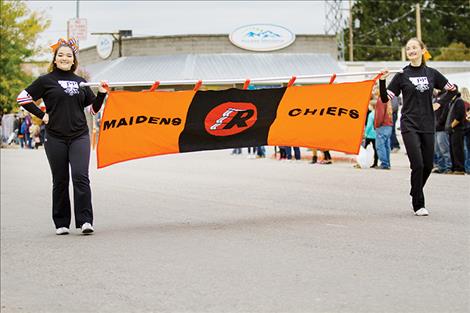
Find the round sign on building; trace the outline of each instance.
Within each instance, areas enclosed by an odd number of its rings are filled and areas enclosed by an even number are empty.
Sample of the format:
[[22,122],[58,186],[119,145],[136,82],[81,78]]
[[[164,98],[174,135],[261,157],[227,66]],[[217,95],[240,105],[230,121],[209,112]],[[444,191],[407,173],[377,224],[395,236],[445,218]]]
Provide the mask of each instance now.
[[112,53],[113,49],[113,37],[110,35],[102,35],[104,36],[100,36],[97,44],[96,47],[98,55],[103,59],[107,59]]
[[232,43],[238,47],[246,50],[255,51],[273,51],[282,49],[292,44],[295,40],[295,34],[281,26],[269,24],[255,24],[253,25],[248,25],[240,27],[235,30],[230,34],[229,38]]

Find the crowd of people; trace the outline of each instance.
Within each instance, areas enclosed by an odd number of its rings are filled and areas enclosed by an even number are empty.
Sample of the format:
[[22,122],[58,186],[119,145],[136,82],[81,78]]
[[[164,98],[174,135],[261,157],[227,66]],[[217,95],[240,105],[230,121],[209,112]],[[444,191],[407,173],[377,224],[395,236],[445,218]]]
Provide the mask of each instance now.
[[[436,135],[434,161],[435,167],[432,173],[445,174],[457,174],[462,175],[466,173],[470,175],[470,94],[467,87],[461,87],[459,92],[451,101],[447,106],[441,106],[435,111],[436,121]],[[435,91],[434,98],[437,103],[444,93],[440,91]]]
[[[467,87],[461,87],[456,95],[452,97],[450,102],[439,107],[435,112],[435,137],[433,169],[432,173],[461,175],[470,174],[470,94]],[[390,157],[392,153],[400,151],[400,143],[395,132],[400,129],[396,123],[402,103],[401,96],[395,97],[384,104],[379,96],[378,91],[374,88],[369,106],[369,111],[367,116],[364,134],[363,147],[367,148],[372,143],[374,154],[374,161],[370,168],[383,169],[391,169]],[[435,89],[433,95],[433,103],[438,103],[446,92]]]
[[34,121],[29,113],[19,112],[21,113],[2,116],[2,132],[4,135],[2,139],[6,145],[18,145],[22,149],[38,149],[38,147],[44,144],[45,128],[45,123]]
[[[274,146],[274,158],[278,160],[293,160],[298,161],[302,160],[301,150],[300,147],[282,146]],[[332,158],[329,150],[308,149],[312,151],[312,156],[310,164],[332,164]],[[266,146],[259,146],[257,147],[247,147],[248,158],[266,158]],[[242,155],[242,148],[233,148],[231,155]],[[322,151],[322,157],[320,160],[318,157],[318,151]]]

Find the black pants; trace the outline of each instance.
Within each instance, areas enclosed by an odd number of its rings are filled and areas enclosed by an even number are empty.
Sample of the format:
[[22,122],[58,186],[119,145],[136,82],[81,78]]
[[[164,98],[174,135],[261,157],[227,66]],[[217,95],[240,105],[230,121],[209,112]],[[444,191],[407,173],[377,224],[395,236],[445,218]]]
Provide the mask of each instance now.
[[425,201],[423,189],[427,180],[431,173],[433,168],[434,146],[435,135],[432,133],[425,133],[407,132],[402,134],[402,136],[410,163],[411,173],[411,189],[410,194],[412,197],[412,203],[414,211],[418,210],[425,207]]
[[396,122],[398,118],[398,111],[394,111],[392,117],[393,115],[393,125],[391,139],[390,141],[391,149],[398,148],[399,150],[400,146],[400,145],[396,135]]
[[322,151],[324,156],[324,160],[329,161],[332,159],[330,154],[329,150],[324,150]]
[[86,222],[93,224],[93,218],[90,183],[88,174],[90,154],[90,140],[88,132],[74,139],[62,139],[49,135],[46,131],[45,148],[46,153],[50,166],[53,179],[53,218],[56,228],[63,227],[69,227],[71,220],[71,208],[69,194],[69,165],[71,169],[74,197],[75,226],[79,228]]
[[372,166],[377,166],[378,164],[378,156],[376,148],[376,140],[371,138],[365,138],[364,148],[368,148],[366,147],[370,144],[368,143],[372,143],[374,154],[374,161]]
[[464,172],[465,168],[464,161],[465,163],[464,142],[464,130],[454,130],[450,135],[451,156],[452,164],[452,170],[455,171]]

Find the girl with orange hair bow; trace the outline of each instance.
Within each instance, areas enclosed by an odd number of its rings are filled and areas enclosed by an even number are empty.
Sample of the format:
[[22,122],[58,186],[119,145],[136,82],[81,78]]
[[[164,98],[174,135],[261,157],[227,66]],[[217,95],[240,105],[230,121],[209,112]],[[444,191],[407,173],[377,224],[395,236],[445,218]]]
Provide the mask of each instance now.
[[[411,64],[403,68],[403,72],[395,75],[387,87],[384,81],[389,74],[387,70],[381,71],[380,84],[380,98],[385,103],[403,93],[403,101],[400,124],[402,136],[410,163],[411,173],[411,188],[410,193],[413,211],[416,216],[427,216],[429,212],[425,205],[424,188],[433,168],[435,132],[435,118],[434,111],[441,106],[446,106],[457,93],[457,87],[451,83],[437,70],[427,66],[426,61],[430,56],[421,40],[417,38],[410,38],[406,44],[406,55]],[[433,103],[433,89],[438,89],[446,92],[444,96],[440,98],[439,103]]]
[[[88,171],[90,155],[90,139],[84,109],[89,107],[90,113],[95,114],[100,110],[107,94],[107,86],[105,82],[101,82],[96,96],[89,87],[80,88],[79,83],[87,81],[74,73],[78,65],[78,42],[74,39],[65,40],[61,39],[52,46],[53,56],[48,73],[39,77],[18,96],[17,101],[23,108],[40,118],[46,124],[45,141],[44,146],[51,170],[53,179],[52,202],[53,219],[56,229],[56,235],[68,234],[71,220],[71,207],[69,195],[69,167],[71,171],[74,193],[75,226],[84,234],[89,234],[93,232],[93,215],[90,184]],[[34,103],[42,98],[46,107],[46,112],[42,112]]]

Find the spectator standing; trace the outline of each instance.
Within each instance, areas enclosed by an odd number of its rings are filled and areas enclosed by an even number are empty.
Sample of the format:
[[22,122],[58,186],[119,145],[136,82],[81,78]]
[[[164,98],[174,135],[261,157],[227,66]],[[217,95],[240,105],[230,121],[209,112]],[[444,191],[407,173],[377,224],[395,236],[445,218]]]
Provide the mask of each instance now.
[[465,108],[465,116],[464,139],[465,161],[465,172],[470,175],[470,93],[468,88],[466,87],[462,87],[461,90],[461,97],[464,102]]
[[391,138],[390,144],[391,146],[391,152],[398,152],[400,149],[400,144],[397,138],[396,131],[396,124],[398,117],[398,113],[399,109],[402,105],[402,102],[401,97],[394,97],[396,98],[392,98],[391,102],[392,108],[392,116],[393,122]]
[[280,158],[278,159],[282,160],[286,160],[287,158],[287,147],[285,146],[279,146],[279,150]]
[[34,141],[34,149],[38,149],[41,143],[40,136],[40,129],[38,125],[33,124],[30,128],[30,132],[32,140],[33,143]]
[[365,137],[364,148],[367,148],[369,144],[372,144],[374,153],[374,161],[371,167],[372,168],[376,168],[378,165],[378,157],[376,147],[376,132],[374,128],[374,123],[375,107],[376,103],[372,100],[369,106],[370,111],[368,115],[367,121],[365,129]]
[[26,146],[30,149],[32,149],[32,138],[30,130],[30,127],[33,125],[31,115],[28,113],[26,113],[24,120],[26,129],[25,130],[25,140]]
[[320,164],[332,164],[332,159],[329,151],[327,150],[320,150],[323,154],[323,158],[319,163],[318,160],[317,153],[318,149],[312,149],[312,162],[309,163],[314,164],[318,163],[317,162]]
[[26,132],[29,131],[27,125],[27,124],[24,118],[21,118],[20,121],[20,125],[19,134],[18,136],[20,141],[20,145],[21,149],[23,149],[28,146],[27,145]]
[[465,175],[464,161],[465,163],[464,146],[464,137],[466,117],[465,106],[464,101],[460,98],[461,94],[459,92],[450,104],[449,108],[449,112],[446,121],[446,129],[449,133],[451,148],[452,174],[461,175]]
[[376,148],[380,165],[375,168],[380,169],[389,170],[391,167],[390,157],[391,147],[390,141],[392,133],[393,123],[392,110],[391,106],[390,101],[384,102],[380,99],[377,99],[374,118],[374,127],[376,131]]
[[[435,112],[436,127],[435,138],[435,162],[437,168],[433,170],[433,173],[443,174],[447,174],[451,173],[452,169],[452,164],[451,159],[450,148],[449,133],[445,130],[445,125],[449,110],[449,105],[447,104],[439,107]],[[439,101],[442,96],[446,92],[439,92],[435,98],[434,103]]]
[[288,160],[291,160],[292,158],[292,149],[294,152],[294,156],[295,160],[301,160],[301,156],[300,149],[301,148],[297,147],[286,146],[285,148],[286,152],[286,156]]
[[248,153],[248,158],[256,158],[257,148],[258,147],[247,147]]
[[258,146],[257,149],[257,157],[260,158],[265,158],[266,154],[266,150],[265,146]]

